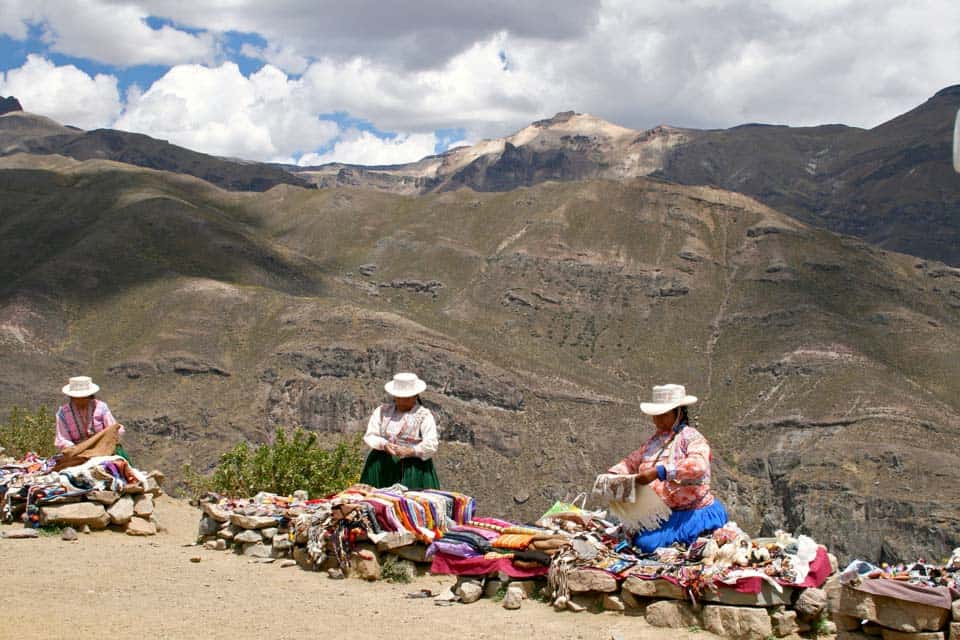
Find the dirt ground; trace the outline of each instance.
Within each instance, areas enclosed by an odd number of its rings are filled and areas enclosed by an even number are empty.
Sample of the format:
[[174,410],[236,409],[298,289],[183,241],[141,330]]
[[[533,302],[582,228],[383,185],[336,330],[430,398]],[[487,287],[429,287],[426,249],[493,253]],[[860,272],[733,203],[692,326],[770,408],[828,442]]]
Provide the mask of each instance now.
[[[295,638],[313,636],[422,640],[426,637],[575,639],[709,639],[711,633],[653,629],[640,617],[611,613],[558,613],[546,604],[526,600],[520,610],[508,611],[487,598],[470,605],[436,606],[431,599],[408,599],[405,594],[425,588],[438,592],[455,581],[450,576],[423,576],[412,584],[368,583],[357,580],[330,580],[325,574],[271,564],[254,564],[247,558],[190,545],[195,537],[200,512],[183,502],[162,496],[158,501],[157,516],[164,531],[152,538],[140,538],[112,532],[96,532],[67,543],[55,535],[26,540],[0,539],[0,638],[63,638],[119,636],[170,638]],[[21,527],[4,524],[2,531]],[[199,555],[200,563],[189,561]]]

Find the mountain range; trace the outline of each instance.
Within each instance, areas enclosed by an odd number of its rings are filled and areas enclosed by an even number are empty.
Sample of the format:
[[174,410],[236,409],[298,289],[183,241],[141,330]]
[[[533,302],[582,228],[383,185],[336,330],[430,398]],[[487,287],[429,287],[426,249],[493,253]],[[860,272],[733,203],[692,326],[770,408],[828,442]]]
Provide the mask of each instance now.
[[[530,126],[508,140],[460,149],[401,168],[320,167],[303,170],[215,159],[225,171],[282,171],[298,181],[261,190],[233,188],[182,170],[161,170],[102,157],[74,158],[29,146],[57,123],[13,111],[0,122],[0,288],[0,408],[58,403],[61,380],[81,372],[95,376],[115,413],[129,428],[129,449],[139,467],[162,466],[172,478],[184,461],[207,470],[233,442],[266,439],[277,426],[304,425],[329,441],[362,430],[372,409],[385,399],[381,386],[396,370],[415,370],[431,385],[423,400],[435,411],[443,434],[438,464],[442,485],[477,495],[482,512],[534,519],[556,500],[589,490],[593,477],[638,446],[651,427],[637,407],[654,383],[681,382],[701,398],[693,417],[714,446],[715,491],[741,526],[761,534],[784,528],[813,535],[843,556],[877,560],[941,556],[960,543],[960,361],[960,269],[820,228],[738,192],[666,179],[708,135],[664,127],[648,132],[645,143],[595,118],[566,113]],[[570,153],[563,138],[580,136],[607,154]],[[768,128],[746,127],[726,135],[764,135]],[[639,169],[617,172],[615,157]],[[194,152],[175,148],[170,157],[189,159]],[[547,171],[551,152],[562,178]]]

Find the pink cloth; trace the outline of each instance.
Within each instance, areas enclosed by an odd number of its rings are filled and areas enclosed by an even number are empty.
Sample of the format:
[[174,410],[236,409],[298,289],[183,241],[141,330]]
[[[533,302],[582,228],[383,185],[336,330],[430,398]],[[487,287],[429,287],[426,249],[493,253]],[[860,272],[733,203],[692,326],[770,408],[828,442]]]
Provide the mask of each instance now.
[[[56,427],[55,446],[61,450],[80,443],[92,436],[117,423],[107,404],[101,400],[93,399],[93,416],[87,432],[75,419],[75,415],[81,421],[85,420],[88,416],[81,416],[79,411],[75,409],[71,412],[71,405],[68,403],[60,407],[56,415]],[[121,437],[125,431],[122,426],[118,430]]]
[[501,571],[512,578],[525,578],[546,575],[550,569],[546,566],[534,569],[528,569],[516,567],[509,558],[487,559],[482,556],[470,558],[458,558],[438,553],[433,558],[430,573],[452,575],[487,575],[496,573]]
[[952,606],[952,593],[948,587],[933,587],[906,583],[901,581],[886,579],[864,579],[855,585],[849,584],[844,586],[863,592],[879,596],[883,596],[949,610]]
[[666,479],[657,479],[649,484],[665,503],[674,511],[699,509],[713,504],[714,498],[710,491],[711,463],[711,450],[706,438],[693,427],[684,426],[668,445],[672,433],[656,432],[638,449],[608,471],[614,474],[636,474],[663,465]]
[[[777,580],[782,586],[805,588],[820,587],[824,584],[831,573],[831,567],[827,550],[821,545],[817,550],[816,556],[810,565],[808,575],[802,583],[798,584]],[[764,579],[759,577],[751,577],[739,580],[731,586],[736,592],[753,594],[760,593]]]

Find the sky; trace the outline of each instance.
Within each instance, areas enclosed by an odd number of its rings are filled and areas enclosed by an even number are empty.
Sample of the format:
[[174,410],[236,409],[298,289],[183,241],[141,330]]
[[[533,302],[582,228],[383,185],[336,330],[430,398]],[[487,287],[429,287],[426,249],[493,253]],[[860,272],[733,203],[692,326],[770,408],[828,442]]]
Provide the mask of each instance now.
[[0,96],[16,95],[26,110],[86,129],[106,127],[138,132],[206,153],[254,160],[312,164],[334,161],[368,164],[404,163],[460,145],[509,134],[536,120],[567,110],[589,113],[624,126],[643,130],[660,124],[717,129],[753,121],[804,126],[834,122],[870,128],[915,107],[944,87],[960,82],[960,3],[955,0],[487,0],[482,3],[448,0],[336,0],[0,0]]

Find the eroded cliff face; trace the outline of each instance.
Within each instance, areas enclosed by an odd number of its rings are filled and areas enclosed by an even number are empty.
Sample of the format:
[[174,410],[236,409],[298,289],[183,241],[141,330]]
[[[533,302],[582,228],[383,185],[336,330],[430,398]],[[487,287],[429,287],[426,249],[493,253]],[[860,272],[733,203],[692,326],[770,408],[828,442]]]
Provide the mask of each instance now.
[[443,485],[476,495],[483,512],[535,519],[555,500],[589,490],[594,476],[638,446],[651,430],[637,403],[654,383],[681,382],[701,398],[694,415],[715,449],[716,491],[740,525],[765,534],[779,527],[812,534],[841,553],[874,559],[936,555],[957,544],[960,474],[956,344],[960,344],[960,272],[810,228],[743,196],[710,188],[676,186],[648,180],[552,183],[505,193],[447,192],[413,198],[360,189],[307,190],[283,185],[261,194],[232,194],[190,178],[107,163],[17,157],[0,161],[0,407],[58,403],[58,380],[82,370],[96,377],[116,415],[129,427],[129,446],[139,465],[164,467],[172,479],[184,461],[204,470],[238,440],[264,440],[279,426],[303,425],[330,440],[361,432],[372,409],[386,398],[381,385],[397,370],[414,369],[430,384],[423,401],[436,412],[443,440],[437,463]]

